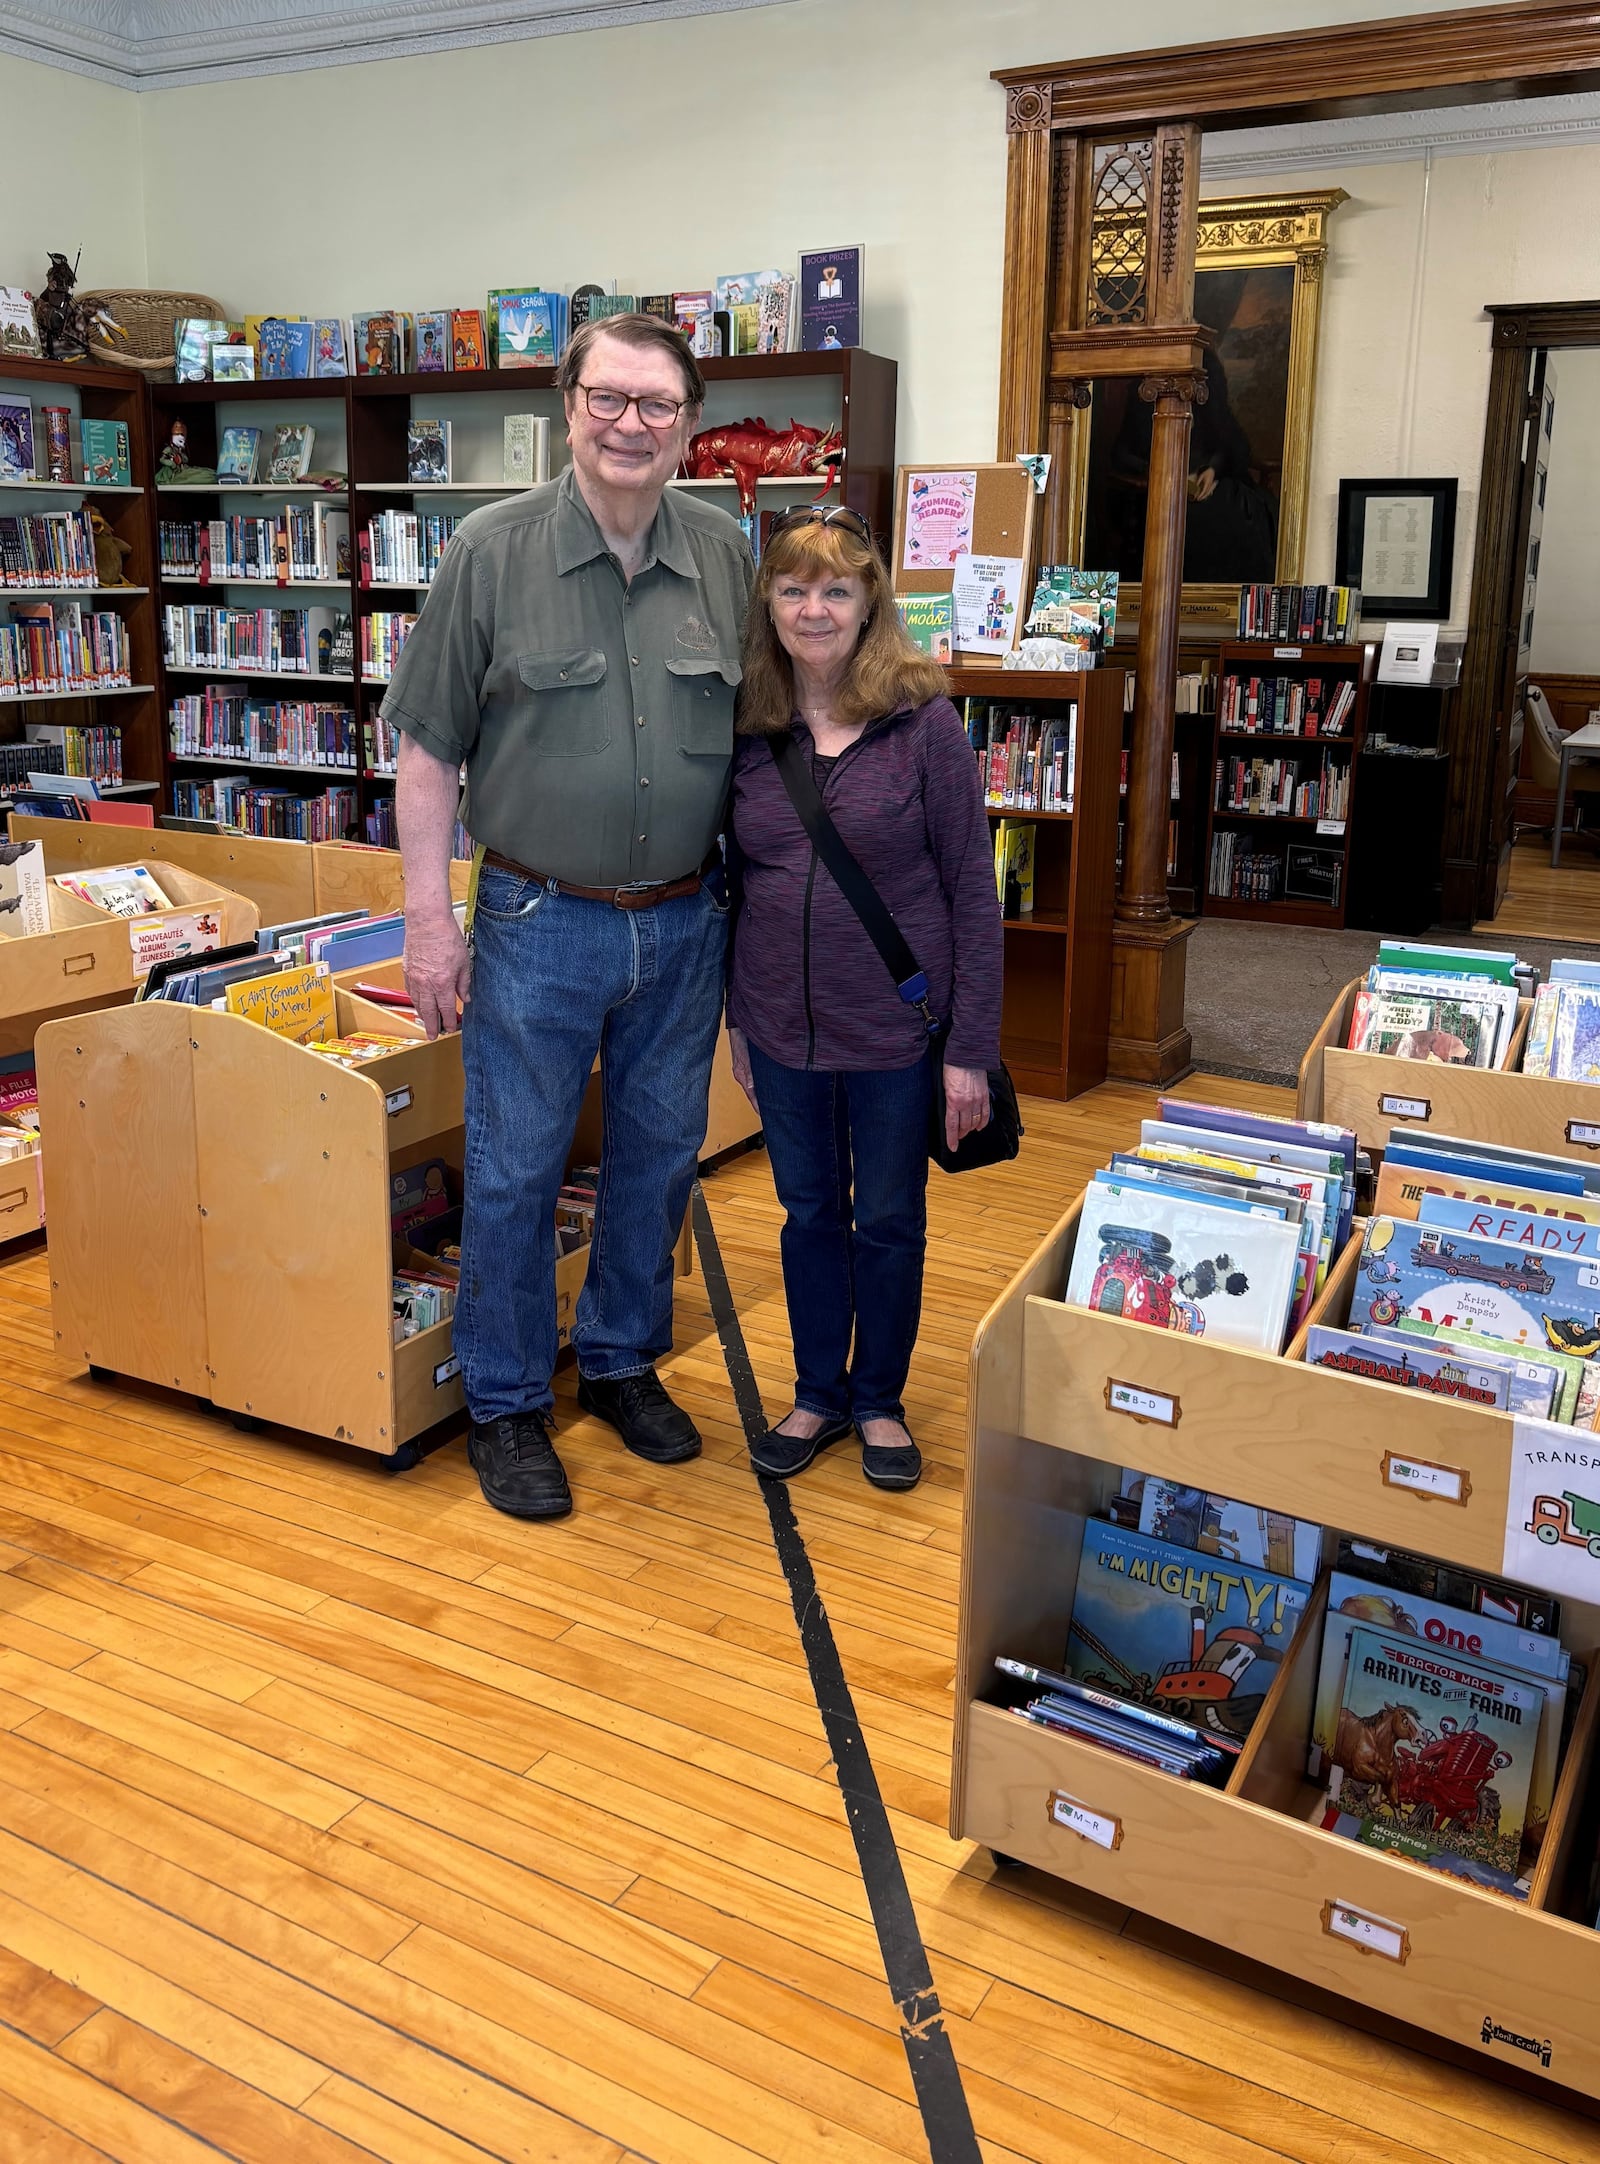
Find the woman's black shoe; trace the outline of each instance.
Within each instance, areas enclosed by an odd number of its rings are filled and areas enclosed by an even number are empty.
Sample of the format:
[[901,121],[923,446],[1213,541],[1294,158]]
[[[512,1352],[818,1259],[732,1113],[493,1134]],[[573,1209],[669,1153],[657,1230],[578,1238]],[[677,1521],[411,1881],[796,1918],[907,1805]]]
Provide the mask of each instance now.
[[759,1442],[750,1448],[751,1464],[757,1472],[768,1477],[787,1479],[807,1470],[821,1450],[853,1433],[853,1421],[846,1417],[824,1424],[815,1434],[803,1437],[768,1429]]
[[478,1476],[484,1497],[494,1508],[512,1516],[529,1519],[555,1519],[571,1513],[573,1501],[567,1477],[549,1437],[548,1414],[537,1412],[471,1425],[468,1438],[468,1459]]
[[866,1480],[879,1489],[890,1491],[904,1491],[915,1487],[921,1478],[922,1466],[921,1454],[908,1429],[904,1430],[906,1439],[904,1445],[880,1446],[868,1443],[864,1433],[856,1423],[863,1444],[862,1467]]
[[617,1429],[627,1450],[655,1464],[670,1464],[686,1461],[701,1454],[701,1438],[688,1414],[675,1404],[652,1368],[639,1374],[615,1380],[580,1377],[577,1394],[579,1407],[600,1417]]

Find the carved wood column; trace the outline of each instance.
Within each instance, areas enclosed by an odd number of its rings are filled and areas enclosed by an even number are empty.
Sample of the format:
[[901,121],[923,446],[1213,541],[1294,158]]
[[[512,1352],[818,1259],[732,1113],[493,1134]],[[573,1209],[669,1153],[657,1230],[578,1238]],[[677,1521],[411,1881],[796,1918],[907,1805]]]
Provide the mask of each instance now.
[[996,456],[1000,461],[1041,449],[1044,438],[1044,395],[1048,314],[1040,299],[1048,289],[1051,265],[1052,189],[1052,147],[1049,86],[1014,84],[1007,88],[1008,149],[1000,387]]
[[1204,375],[1193,373],[1142,379],[1138,395],[1154,407],[1142,573],[1132,751],[1126,804],[1122,880],[1115,912],[1118,922],[1163,925],[1171,920],[1167,889],[1168,834],[1170,819],[1170,767],[1175,725],[1175,688],[1181,617],[1182,568],[1188,498],[1189,445],[1194,405],[1204,403],[1208,392]]

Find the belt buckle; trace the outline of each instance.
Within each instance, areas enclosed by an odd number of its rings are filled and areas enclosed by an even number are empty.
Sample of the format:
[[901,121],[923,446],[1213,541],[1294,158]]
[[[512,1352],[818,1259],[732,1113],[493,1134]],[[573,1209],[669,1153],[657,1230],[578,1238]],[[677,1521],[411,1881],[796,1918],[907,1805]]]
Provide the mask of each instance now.
[[664,882],[636,882],[618,886],[613,892],[613,906],[625,910],[635,910],[650,905],[650,898]]

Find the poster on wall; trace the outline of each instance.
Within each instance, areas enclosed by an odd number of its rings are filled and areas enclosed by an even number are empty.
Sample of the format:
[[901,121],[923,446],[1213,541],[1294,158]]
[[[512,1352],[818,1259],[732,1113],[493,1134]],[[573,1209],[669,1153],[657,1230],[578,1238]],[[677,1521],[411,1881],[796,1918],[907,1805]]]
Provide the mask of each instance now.
[[971,551],[977,486],[976,469],[916,474],[910,477],[906,503],[903,569],[909,571],[954,570],[958,557]]

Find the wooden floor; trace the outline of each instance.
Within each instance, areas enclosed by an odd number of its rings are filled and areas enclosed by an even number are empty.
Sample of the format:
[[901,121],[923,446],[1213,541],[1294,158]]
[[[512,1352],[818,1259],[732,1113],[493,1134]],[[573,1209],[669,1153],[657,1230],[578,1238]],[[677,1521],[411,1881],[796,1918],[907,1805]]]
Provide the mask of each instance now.
[[1600,945],[1600,855],[1591,847],[1573,842],[1570,837],[1563,844],[1563,864],[1552,869],[1548,839],[1524,841],[1512,851],[1509,888],[1498,914],[1475,925],[1475,933]]
[[[54,1357],[45,1255],[0,1263],[0,2158],[138,2164],[470,2164],[737,2164],[863,2164],[929,2154],[806,1668],[697,1275],[682,1291],[671,1379],[707,1433],[700,1464],[656,1473],[564,1401],[563,1439],[579,1511],[564,1527],[524,1529],[485,1510],[458,1444],[395,1481],[350,1456],[239,1433],[181,1399],[98,1386]],[[974,1320],[1084,1178],[1149,1107],[1143,1092],[1110,1087],[1067,1107],[1031,1105],[1025,1159],[997,1176],[937,1182],[926,1317],[909,1403],[931,1470],[912,1497],[879,1497],[838,1450],[792,1491],[866,1733],[988,2164],[1254,2164],[1509,2164],[1600,2159],[1600,2127],[1299,2003],[1282,1979],[1217,1974],[1199,1949],[1031,1874],[1004,1877],[944,1833],[966,1352]],[[759,1154],[717,1173],[706,1191],[769,1411],[784,1408],[788,1363],[769,1175]],[[1187,1092],[1279,1107],[1283,1093],[1210,1080]]]

